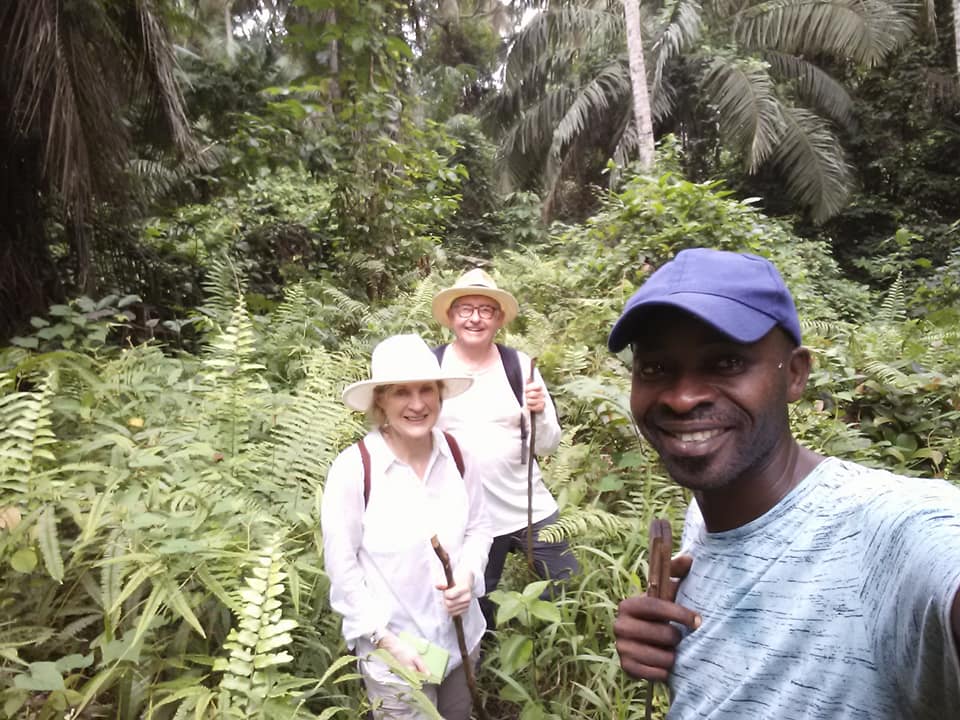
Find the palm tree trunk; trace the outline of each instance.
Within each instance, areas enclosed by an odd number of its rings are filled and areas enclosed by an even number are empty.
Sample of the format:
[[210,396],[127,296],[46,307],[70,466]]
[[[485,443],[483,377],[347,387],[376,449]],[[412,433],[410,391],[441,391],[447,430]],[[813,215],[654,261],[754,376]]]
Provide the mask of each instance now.
[[233,35],[233,25],[232,20],[233,0],[227,0],[223,6],[223,12],[225,40],[225,49],[227,57],[231,60],[235,57],[235,45]]
[[960,0],[953,0],[953,21],[955,40],[955,59],[956,63],[958,84],[960,84]]
[[639,160],[644,171],[652,168],[654,159],[654,140],[645,65],[639,6],[639,0],[623,0],[630,71],[632,88],[634,115],[636,124]]

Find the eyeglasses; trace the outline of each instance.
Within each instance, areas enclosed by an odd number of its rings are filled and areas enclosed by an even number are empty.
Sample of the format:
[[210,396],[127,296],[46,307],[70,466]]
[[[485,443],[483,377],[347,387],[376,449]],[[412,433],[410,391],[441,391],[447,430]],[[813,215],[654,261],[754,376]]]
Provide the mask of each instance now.
[[462,319],[469,319],[476,311],[481,319],[488,320],[493,319],[499,311],[499,308],[491,305],[481,305],[477,306],[466,304],[455,304],[452,309],[457,316]]

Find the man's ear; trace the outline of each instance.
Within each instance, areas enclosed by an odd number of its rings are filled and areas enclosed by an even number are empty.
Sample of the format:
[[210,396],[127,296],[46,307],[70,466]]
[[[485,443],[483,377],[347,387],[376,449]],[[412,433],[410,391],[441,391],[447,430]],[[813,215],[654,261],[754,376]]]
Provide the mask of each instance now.
[[799,346],[792,349],[788,362],[789,373],[787,391],[787,400],[792,403],[802,398],[812,367],[812,355],[808,348]]

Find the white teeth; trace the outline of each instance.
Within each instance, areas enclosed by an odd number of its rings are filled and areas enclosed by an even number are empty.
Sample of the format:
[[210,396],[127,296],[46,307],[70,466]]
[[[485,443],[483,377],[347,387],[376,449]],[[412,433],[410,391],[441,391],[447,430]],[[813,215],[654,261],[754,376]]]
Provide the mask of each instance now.
[[700,442],[710,439],[719,435],[722,431],[718,429],[714,429],[715,430],[700,431],[689,433],[679,433],[675,436],[682,442]]

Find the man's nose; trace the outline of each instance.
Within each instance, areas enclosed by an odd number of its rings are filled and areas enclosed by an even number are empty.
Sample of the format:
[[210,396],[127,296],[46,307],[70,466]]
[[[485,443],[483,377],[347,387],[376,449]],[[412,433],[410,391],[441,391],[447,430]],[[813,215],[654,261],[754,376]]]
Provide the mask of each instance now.
[[685,415],[701,405],[711,403],[715,398],[715,389],[696,373],[679,373],[673,380],[661,393],[659,399],[660,403],[668,408],[677,415]]

